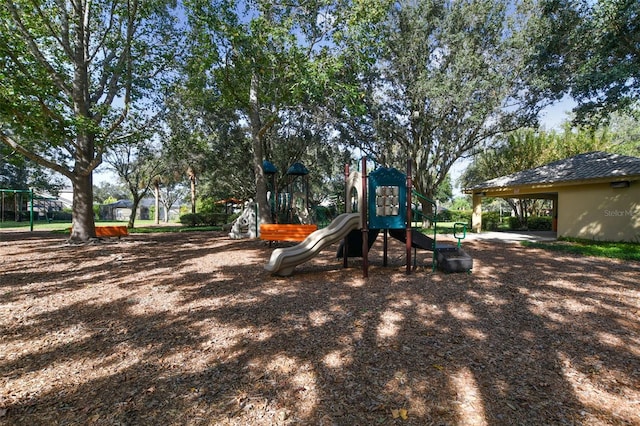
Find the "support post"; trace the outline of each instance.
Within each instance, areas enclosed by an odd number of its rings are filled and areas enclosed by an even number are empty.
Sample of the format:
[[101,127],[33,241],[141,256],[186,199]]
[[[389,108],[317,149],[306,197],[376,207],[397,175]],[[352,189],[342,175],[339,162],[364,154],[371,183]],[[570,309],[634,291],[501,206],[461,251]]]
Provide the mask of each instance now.
[[[349,168],[349,164],[345,164],[345,171],[344,169],[345,176],[345,213],[351,212],[351,209],[347,206],[350,201],[350,197],[348,183],[350,172]],[[348,268],[348,235],[343,240],[343,268]]]
[[406,212],[407,210],[406,227],[406,273],[407,275],[411,274],[411,259],[412,237],[411,233],[412,229],[411,227],[412,219],[412,180],[411,159],[407,159],[407,174],[406,183],[407,205]]
[[388,229],[384,228],[383,239],[383,266],[386,267],[388,263],[388,259],[387,261],[388,255]]
[[473,206],[472,217],[472,230],[477,233],[481,233],[482,217],[482,198],[481,194],[474,193],[472,197]]
[[34,224],[34,206],[33,199],[34,195],[33,188],[30,188],[29,192],[30,200],[30,231],[33,232]]
[[558,229],[558,196],[556,193],[556,195],[552,200],[552,231],[557,233]]
[[362,198],[363,200],[361,208],[362,236],[363,275],[364,279],[368,277],[368,232],[367,209],[367,178],[366,161],[366,157],[362,157]]

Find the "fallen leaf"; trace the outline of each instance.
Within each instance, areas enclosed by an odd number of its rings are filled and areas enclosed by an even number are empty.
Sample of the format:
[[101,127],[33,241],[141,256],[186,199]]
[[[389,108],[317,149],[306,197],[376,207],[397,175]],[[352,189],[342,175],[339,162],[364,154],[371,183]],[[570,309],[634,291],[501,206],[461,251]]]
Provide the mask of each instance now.
[[404,420],[407,420],[408,418],[408,411],[405,409],[400,409],[399,412],[400,417]]
[[394,419],[400,418],[403,420],[407,420],[408,418],[408,412],[406,409],[402,408],[403,409],[392,409],[391,412]]

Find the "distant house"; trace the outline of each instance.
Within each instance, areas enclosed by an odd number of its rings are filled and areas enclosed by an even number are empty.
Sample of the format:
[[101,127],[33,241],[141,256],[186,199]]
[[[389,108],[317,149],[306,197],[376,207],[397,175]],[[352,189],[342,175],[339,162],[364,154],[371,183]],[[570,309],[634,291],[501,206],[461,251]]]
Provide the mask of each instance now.
[[[180,216],[180,207],[184,205],[183,203],[175,203],[168,212],[168,220],[165,220],[165,209],[162,203],[159,203],[159,209],[158,213],[160,221],[164,222],[168,222],[177,221]],[[146,197],[141,200],[139,205],[139,209],[146,212],[146,219],[154,219],[155,199],[154,197]]]
[[113,203],[100,205],[99,217],[101,220],[120,221],[128,221],[131,217],[133,202],[129,200],[119,200]]
[[640,158],[599,152],[590,152],[547,164],[543,166],[496,178],[465,189],[464,193],[473,195],[473,205],[472,228],[478,233],[481,228],[481,202],[483,197],[549,199],[553,201],[553,215],[557,220],[554,231],[560,236],[610,241],[631,241],[640,242]]

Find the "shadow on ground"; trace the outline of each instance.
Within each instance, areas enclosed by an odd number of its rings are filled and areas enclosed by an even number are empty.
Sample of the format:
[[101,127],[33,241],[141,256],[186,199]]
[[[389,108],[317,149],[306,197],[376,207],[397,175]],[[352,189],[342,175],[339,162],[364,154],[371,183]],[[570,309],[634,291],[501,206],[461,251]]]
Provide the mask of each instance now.
[[270,277],[263,269],[272,249],[261,241],[233,241],[214,233],[135,235],[121,240],[83,246],[69,246],[57,235],[13,234],[0,240],[0,424],[362,424],[445,425],[640,424],[640,287],[640,265],[544,252],[514,244],[472,241],[464,246],[474,258],[473,274],[431,273],[431,253],[419,252],[419,265],[412,275],[405,275],[403,246],[390,247],[390,267],[381,267],[381,244],[374,245],[368,279],[362,279],[358,259],[346,270],[331,250],[298,268],[291,278]]

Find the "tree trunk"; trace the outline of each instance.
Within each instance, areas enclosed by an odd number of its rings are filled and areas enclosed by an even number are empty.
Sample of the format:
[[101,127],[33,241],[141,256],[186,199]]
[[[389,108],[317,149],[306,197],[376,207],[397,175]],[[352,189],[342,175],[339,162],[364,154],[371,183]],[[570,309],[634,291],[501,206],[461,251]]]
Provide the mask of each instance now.
[[22,220],[21,214],[22,210],[22,195],[20,194],[14,194],[14,220],[17,222],[21,222]]
[[160,200],[159,187],[160,185],[157,179],[154,183],[155,206],[154,215],[154,223],[159,226],[159,213],[160,203],[159,198]]
[[258,96],[259,84],[259,78],[256,71],[254,70],[251,77],[250,96],[249,117],[251,124],[253,155],[253,163],[256,187],[256,201],[259,207],[258,214],[259,214],[258,223],[271,223],[271,216],[270,207],[267,200],[267,190],[266,181],[262,167],[263,158],[262,139],[261,137],[262,127],[259,110]]
[[73,190],[72,221],[72,231],[70,237],[70,241],[81,242],[87,241],[91,238],[95,238],[95,226],[93,208],[93,182],[91,173],[86,175],[76,172],[73,176],[72,182]]
[[191,195],[191,213],[194,214],[196,213],[196,178],[195,174],[190,174],[189,179],[190,179]]
[[[434,215],[433,206],[430,202],[422,201],[421,204],[423,217],[422,218],[423,228],[427,228],[431,227],[432,223],[432,220],[431,220]],[[425,195],[426,197],[432,199],[427,195]]]
[[141,197],[138,197],[134,196],[133,198],[133,202],[132,206],[131,213],[127,226],[129,229],[134,228],[135,221],[135,217],[136,217],[139,204]]

